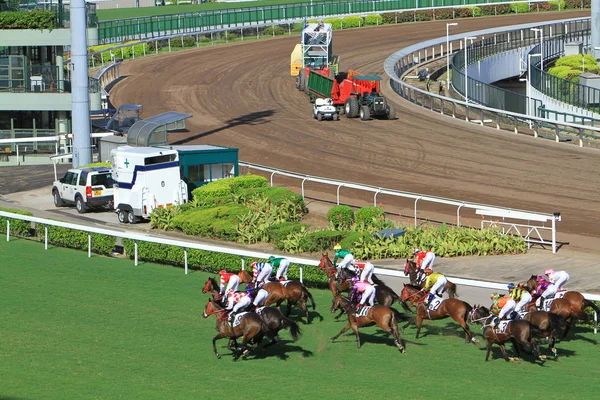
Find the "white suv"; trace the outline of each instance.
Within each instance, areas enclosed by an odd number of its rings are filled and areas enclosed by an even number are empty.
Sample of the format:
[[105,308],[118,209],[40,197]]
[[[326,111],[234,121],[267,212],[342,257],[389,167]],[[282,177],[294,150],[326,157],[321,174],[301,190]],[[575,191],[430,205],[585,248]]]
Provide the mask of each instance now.
[[75,205],[78,213],[84,213],[89,209],[103,207],[109,209],[113,208],[113,182],[111,170],[105,167],[90,167],[81,169],[72,169],[68,170],[64,177],[54,182],[52,192],[55,206],[60,207],[66,205]]

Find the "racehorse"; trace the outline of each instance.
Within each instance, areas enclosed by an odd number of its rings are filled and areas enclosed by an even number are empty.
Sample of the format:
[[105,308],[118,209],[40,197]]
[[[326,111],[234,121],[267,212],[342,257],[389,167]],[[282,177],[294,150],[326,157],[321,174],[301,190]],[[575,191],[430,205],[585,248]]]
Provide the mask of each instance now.
[[[234,354],[233,361],[237,361],[241,355],[246,357],[249,351],[247,347],[248,343],[254,338],[256,348],[264,336],[269,330],[261,318],[255,313],[250,312],[243,316],[240,324],[234,328],[220,315],[216,317],[217,322],[216,327],[218,334],[212,339],[214,353],[219,360],[221,357],[216,348],[216,341],[223,338],[228,338],[236,340],[239,337],[243,337],[241,345]],[[209,300],[203,312],[203,318],[208,318],[209,315],[223,314],[226,310],[214,300]]]
[[524,315],[523,319],[530,322],[536,329],[535,336],[541,338],[548,338],[549,345],[548,349],[556,358],[558,355],[555,347],[555,343],[558,337],[562,335],[565,331],[567,326],[565,319],[557,314],[544,311],[532,311]]
[[258,314],[264,323],[268,330],[265,334],[273,340],[271,342],[264,346],[264,349],[278,342],[278,332],[283,329],[289,329],[293,341],[297,341],[301,335],[301,331],[299,327],[295,322],[284,316],[282,312],[278,308],[272,307],[263,307],[256,310]]
[[[309,324],[311,321],[307,306],[307,301],[310,300],[313,310],[316,309],[316,304],[312,295],[304,285],[299,281],[295,280],[291,280],[284,286],[280,281],[273,281],[265,283],[261,288],[267,291],[269,295],[265,301],[265,306],[270,306],[273,304],[278,307],[280,306],[283,301],[287,301],[287,309],[286,314],[287,318],[291,314],[292,306],[297,305],[301,308],[303,314],[306,318]],[[242,282],[250,286],[253,282],[253,279],[247,271],[243,270],[239,275]]]
[[[488,361],[491,350],[492,344],[498,344],[506,361],[514,360],[518,360],[521,349],[531,353],[542,361],[546,357],[539,355],[539,346],[533,336],[539,333],[536,326],[525,320],[515,320],[509,322],[504,332],[497,332],[492,326],[494,317],[486,307],[476,305],[470,313],[470,321],[483,324],[483,335],[486,341],[487,350],[485,360]],[[518,358],[508,357],[506,352],[505,345],[510,339],[512,343]]]
[[[405,266],[404,272],[405,276],[409,276],[410,284],[415,286],[424,287],[425,280],[418,279],[418,274],[421,273],[415,262],[407,259],[404,268]],[[459,297],[456,291],[456,285],[448,280],[444,287],[443,291],[448,294],[448,298],[455,298]]]
[[[334,298],[344,292],[349,292],[352,287],[351,279],[357,274],[351,275],[353,273],[344,268],[342,272],[342,277],[350,277],[338,282],[336,278],[337,271],[327,254],[323,254],[319,264],[319,268],[327,273],[329,280],[329,287]],[[388,286],[373,274],[372,279],[375,284],[375,297],[378,304],[390,307],[394,301],[398,301],[407,312],[411,312],[411,311],[408,305],[400,300],[400,298],[393,289]],[[340,316],[343,312],[343,309],[340,309]]]
[[[467,323],[468,318],[472,308],[469,304],[461,300],[453,298],[444,299],[436,310],[429,310],[423,301],[416,300],[416,321],[417,329],[416,338],[418,339],[422,325],[423,319],[435,320],[450,317],[456,321],[461,326],[465,333],[465,343],[471,342],[476,343],[477,341],[473,336]],[[404,301],[415,299],[424,299],[423,291],[419,288],[412,285],[405,284],[400,298]]]
[[399,312],[392,308],[381,305],[375,305],[368,310],[365,316],[357,316],[354,308],[351,302],[345,297],[339,295],[333,298],[331,312],[334,313],[342,307],[348,316],[348,323],[338,334],[331,338],[332,343],[349,329],[353,330],[356,336],[357,348],[361,347],[359,332],[358,328],[376,325],[388,333],[393,336],[396,347],[403,353],[405,353],[405,347],[403,341],[400,336],[397,324],[401,321],[405,319]]
[[209,277],[205,283],[202,290],[202,293],[208,293],[212,295],[214,300],[218,295],[219,297],[219,286],[214,278],[210,277]]
[[[585,299],[581,293],[576,291],[566,291],[563,296],[562,299],[566,300],[571,306],[570,317],[566,311],[566,307],[562,306],[562,314],[565,319],[567,319],[568,325],[565,333],[565,337],[571,325],[578,319],[588,319],[589,317],[585,312],[585,308],[589,307],[593,308],[596,314],[594,320],[594,333],[597,333],[597,318],[600,313],[600,308],[592,301]],[[538,286],[537,276],[532,274],[526,283],[527,290],[530,292],[536,291]],[[552,303],[551,307],[560,299],[555,299]],[[550,312],[556,312],[551,309]],[[559,305],[563,302],[559,302]]]

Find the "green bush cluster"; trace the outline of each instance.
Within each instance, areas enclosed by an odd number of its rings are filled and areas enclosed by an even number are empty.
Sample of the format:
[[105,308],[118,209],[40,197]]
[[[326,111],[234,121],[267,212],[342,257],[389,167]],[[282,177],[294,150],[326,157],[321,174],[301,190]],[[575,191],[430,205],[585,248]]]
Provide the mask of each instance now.
[[306,229],[306,225],[304,225],[298,222],[282,222],[271,225],[267,228],[266,233],[268,238],[268,242],[272,243],[276,248],[281,250],[285,250],[284,240],[290,235],[294,233],[298,233],[302,231],[303,227]]
[[265,36],[274,36],[283,35],[287,33],[287,31],[284,27],[276,25],[274,26],[269,26],[264,29],[263,34]]
[[383,19],[381,15],[377,14],[370,14],[366,16],[364,21],[364,25],[382,25],[383,21]]
[[383,208],[371,206],[373,207],[365,207],[357,210],[354,217],[355,221],[355,230],[363,231],[364,230],[372,232],[381,230],[389,225],[386,220]]
[[194,203],[199,206],[209,204],[216,198],[221,199],[246,189],[267,187],[268,181],[266,178],[256,175],[246,175],[218,180],[199,187],[193,190],[192,194]]
[[33,11],[14,11],[0,12],[0,29],[24,29],[51,30],[56,29],[57,17],[55,11],[43,10],[37,10]]
[[347,230],[351,229],[354,224],[354,212],[352,208],[345,205],[333,206],[327,213],[326,217],[329,223],[330,228],[336,230]]
[[[10,219],[10,236],[19,236],[23,237],[27,235],[31,228],[31,223],[27,221],[15,219]],[[8,208],[0,207],[0,211],[22,215],[27,216],[34,216],[31,212]],[[0,233],[6,233],[7,229],[7,222],[8,218],[0,215]]]
[[200,236],[212,238],[218,238],[235,241],[238,237],[237,228],[241,216],[248,211],[248,207],[241,205],[231,205],[227,206],[207,207],[194,208],[184,212],[179,213],[173,217],[169,227],[172,229],[177,229],[188,235]]
[[[39,240],[44,240],[46,226],[48,229],[48,242],[57,246],[82,250],[88,248],[88,232],[55,226],[39,224],[36,224],[36,232]],[[95,233],[91,233],[91,251],[98,254],[106,255],[110,255],[116,247],[116,238],[113,236]]]
[[[254,261],[267,261],[265,260],[239,256],[202,250],[188,249],[188,268],[201,270],[213,273],[217,273],[222,269],[232,272],[240,272],[242,265],[242,257],[246,266],[246,270],[250,271],[250,264]],[[138,242],[138,259],[144,261],[153,262],[181,267],[185,264],[184,249],[181,247],[145,242]],[[327,286],[328,280],[324,273],[317,268],[304,266],[303,269],[303,280],[305,284],[312,286],[323,287]],[[125,253],[130,259],[134,259],[134,241],[129,239],[123,239],[122,241]],[[290,279],[300,279],[300,266],[296,264],[291,264],[287,274]]]

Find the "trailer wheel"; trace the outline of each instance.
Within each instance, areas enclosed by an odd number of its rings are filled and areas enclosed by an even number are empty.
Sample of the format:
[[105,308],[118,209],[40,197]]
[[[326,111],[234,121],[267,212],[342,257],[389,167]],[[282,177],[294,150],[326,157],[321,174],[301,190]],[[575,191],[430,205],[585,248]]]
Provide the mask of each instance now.
[[370,120],[370,110],[368,106],[362,106],[360,110],[360,119],[364,121],[369,120]]
[[396,117],[396,111],[395,107],[391,104],[389,104],[388,111],[387,119],[390,120],[394,120]]
[[345,105],[345,114],[347,118],[354,118],[358,115],[359,109],[358,99],[355,97],[351,97],[346,100]]
[[128,221],[128,212],[123,210],[119,210],[118,214],[118,219],[120,223],[127,223]]
[[133,211],[127,213],[127,222],[131,224],[135,224],[137,221],[137,219],[133,212]]

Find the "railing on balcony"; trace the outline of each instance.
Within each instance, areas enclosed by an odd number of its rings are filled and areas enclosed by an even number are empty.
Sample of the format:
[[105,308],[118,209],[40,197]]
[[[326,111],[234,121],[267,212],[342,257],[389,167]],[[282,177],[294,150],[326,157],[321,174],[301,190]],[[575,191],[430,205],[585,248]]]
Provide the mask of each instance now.
[[[71,81],[67,79],[60,79],[59,66],[48,66],[34,65],[27,67],[20,65],[8,65],[5,61],[7,58],[0,57],[0,92],[29,93],[71,93]],[[101,89],[99,82],[97,78],[89,77],[89,93],[99,93]]]

